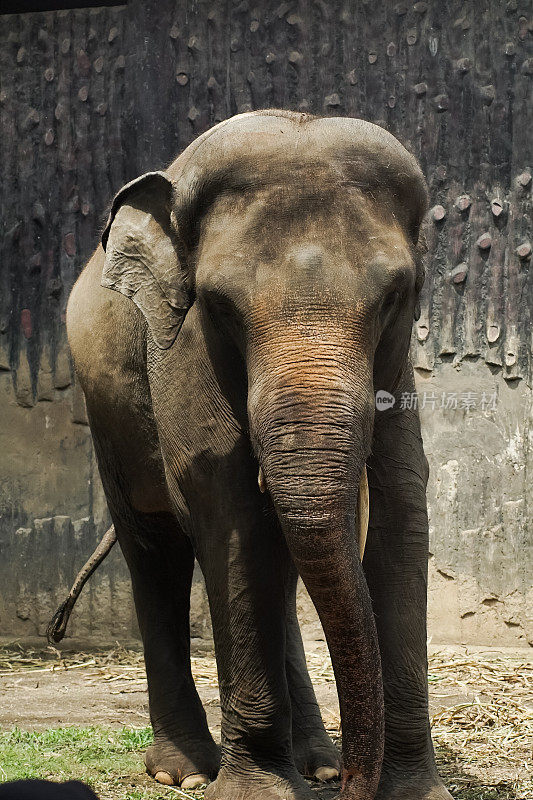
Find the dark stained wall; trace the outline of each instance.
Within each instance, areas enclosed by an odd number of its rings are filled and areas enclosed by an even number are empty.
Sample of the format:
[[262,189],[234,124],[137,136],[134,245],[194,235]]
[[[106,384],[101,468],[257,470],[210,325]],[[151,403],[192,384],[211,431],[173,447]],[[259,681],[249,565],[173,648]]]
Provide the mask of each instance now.
[[361,116],[389,128],[417,155],[428,178],[433,206],[428,227],[429,267],[414,359],[428,369],[440,355],[482,356],[491,365],[502,366],[507,378],[526,377],[529,370],[531,303],[529,220],[531,212],[531,79],[533,72],[530,7],[526,0],[462,2],[314,2],[258,3],[170,2],[166,0],[119,7],[4,16],[0,18],[1,122],[2,302],[0,324],[4,368],[11,368],[20,400],[33,403],[40,370],[51,368],[59,384],[69,379],[60,355],[64,340],[62,315],[71,285],[95,244],[111,195],[125,182],[143,171],[161,167],[203,130],[233,113],[270,106]]
[[[413,331],[413,358],[420,378],[471,362],[511,390],[530,386],[532,337],[531,200],[533,158],[531,124],[533,59],[531,6],[527,0],[435,0],[408,2],[297,0],[293,2],[131,1],[125,6],[0,16],[0,228],[0,379],[5,422],[0,463],[7,464],[0,489],[0,542],[9,542],[11,559],[2,559],[0,570],[10,570],[6,610],[16,606],[17,579],[8,563],[18,557],[16,530],[35,531],[34,520],[68,517],[71,523],[57,522],[67,544],[86,517],[96,532],[106,525],[81,395],[71,373],[63,316],[70,288],[98,240],[112,194],[126,181],[147,170],[161,168],[204,129],[232,114],[262,107],[282,107],[332,115],[357,115],[389,128],[418,157],[429,182],[432,206],[425,228],[429,248],[421,317]],[[40,594],[49,598],[56,581],[50,574]],[[49,419],[55,415],[62,435],[50,433]],[[50,445],[42,447],[44,425]]]

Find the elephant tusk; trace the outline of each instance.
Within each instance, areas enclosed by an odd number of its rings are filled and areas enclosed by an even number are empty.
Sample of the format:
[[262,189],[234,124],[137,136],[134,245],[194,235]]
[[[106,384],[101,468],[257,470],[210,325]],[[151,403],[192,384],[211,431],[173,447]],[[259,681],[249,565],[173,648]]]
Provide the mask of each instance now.
[[261,466],[259,467],[258,478],[258,485],[261,493],[265,493],[266,489],[266,484],[263,470]]
[[359,488],[357,509],[359,530],[359,549],[361,562],[363,559],[368,532],[369,514],[369,491],[366,464],[365,464],[362,471]]

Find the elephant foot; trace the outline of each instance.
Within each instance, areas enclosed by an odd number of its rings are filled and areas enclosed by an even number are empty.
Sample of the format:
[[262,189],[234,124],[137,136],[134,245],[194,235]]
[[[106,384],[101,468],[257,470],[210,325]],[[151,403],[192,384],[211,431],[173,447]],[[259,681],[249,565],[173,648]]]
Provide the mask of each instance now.
[[375,800],[452,800],[452,797],[437,774],[433,772],[407,773],[389,772],[385,768],[382,773]]
[[193,789],[209,783],[216,775],[219,765],[220,758],[218,749],[214,742],[190,743],[190,742],[179,744],[172,740],[156,739],[153,745],[148,748],[145,755],[146,771],[160,783],[166,785],[177,785],[184,789]]
[[340,756],[338,751],[331,739],[324,731],[306,738],[293,736],[293,754],[295,763],[299,772],[306,777],[320,781],[328,781],[338,778],[340,774]]
[[221,769],[216,780],[208,786],[205,792],[205,800],[316,800],[316,795],[296,770],[287,774],[280,775],[274,772],[260,771],[256,767],[248,769],[244,768],[237,773],[224,768]]

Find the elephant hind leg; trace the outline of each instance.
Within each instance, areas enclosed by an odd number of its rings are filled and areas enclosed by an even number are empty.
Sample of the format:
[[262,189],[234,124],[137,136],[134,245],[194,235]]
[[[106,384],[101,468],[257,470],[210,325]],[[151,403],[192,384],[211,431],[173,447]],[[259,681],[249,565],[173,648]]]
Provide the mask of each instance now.
[[[190,539],[183,533],[173,513],[164,509],[165,497],[161,496],[162,511],[139,512],[124,493],[117,478],[115,463],[113,479],[109,473],[110,453],[100,460],[104,465],[102,477],[119,543],[130,571],[136,611],[143,642],[148,685],[150,716],[154,734],[154,744],[148,748],[145,757],[147,772],[164,784],[193,788],[214,778],[219,767],[219,751],[209,732],[205,713],[191,674],[189,616],[191,587],[194,564],[194,554]],[[97,450],[101,452],[99,437],[95,436]],[[155,487],[151,488],[152,501],[156,496]]]
[[[137,617],[143,642],[148,688],[150,717],[155,741],[146,751],[145,762],[148,773],[161,783],[192,789],[207,783],[216,776],[220,759],[219,750],[209,731],[205,712],[197,692],[191,670],[190,651],[190,597],[194,565],[194,553],[190,539],[183,531],[170,507],[166,494],[153,482],[147,487],[148,475],[143,478],[152,511],[140,511],[122,487],[129,481],[117,480],[116,461],[112,477],[106,472],[112,457],[109,453],[99,461],[106,465],[102,470],[102,477],[119,544],[129,567]],[[101,452],[99,437],[95,437],[97,452]]]
[[[160,479],[162,471],[153,467],[154,460],[144,457],[122,460],[113,441],[116,434],[106,426],[105,434],[93,420],[92,429],[103,483],[120,546],[130,570],[135,606],[143,643],[148,685],[150,717],[154,733],[154,743],[146,752],[145,760],[147,771],[161,783],[181,785],[185,788],[193,788],[215,777],[219,763],[219,751],[209,732],[205,712],[197,692],[191,672],[189,615],[191,586],[194,566],[194,553],[190,539],[182,530],[171,508],[165,486]],[[150,510],[138,510],[140,503],[145,504]],[[130,475],[135,471],[135,483]]]
[[146,771],[162,783],[191,788],[207,783],[216,776],[219,764],[219,751],[208,729],[206,715],[196,689],[191,671],[189,617],[191,585],[194,565],[194,555],[189,538],[180,531],[173,515],[164,512],[152,514],[135,514],[137,529],[121,535],[119,540],[130,569],[137,614],[143,640],[149,695],[150,717],[154,733],[154,741],[145,754]]
[[[158,452],[145,441],[144,453],[138,451],[144,444],[139,434],[134,441],[135,453],[128,457],[126,441],[118,419],[110,425],[110,415],[104,415],[104,423],[100,422],[88,397],[88,408],[101,477],[119,543],[130,571],[136,611],[143,644],[148,685],[150,717],[154,733],[154,743],[145,754],[146,770],[161,783],[192,788],[205,783],[216,775],[219,763],[219,751],[209,732],[205,713],[191,674],[189,614],[191,586],[194,566],[194,553],[189,537],[183,532],[171,508],[163,478],[162,466],[151,453]],[[140,430],[147,433],[146,421]]]

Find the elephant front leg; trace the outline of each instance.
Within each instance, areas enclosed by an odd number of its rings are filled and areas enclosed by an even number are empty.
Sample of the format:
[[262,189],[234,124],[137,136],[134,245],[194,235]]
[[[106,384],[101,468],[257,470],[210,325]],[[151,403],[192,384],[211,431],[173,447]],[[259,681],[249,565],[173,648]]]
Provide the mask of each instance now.
[[287,637],[286,670],[292,709],[292,742],[294,759],[299,772],[307,777],[322,781],[327,781],[340,777],[340,759],[339,752],[326,732],[307,667],[306,658],[296,611],[296,597],[298,574],[292,565],[289,580],[289,591],[287,615]]
[[216,498],[210,490],[211,504],[194,513],[196,554],[205,577],[212,619],[218,669],[222,714],[221,739],[221,766],[217,779],[206,789],[205,800],[312,800],[314,795],[294,764],[291,741],[291,707],[285,668],[287,592],[288,567],[285,544],[280,534],[269,525],[260,502],[233,497]]
[[[363,564],[375,613],[382,663],[385,705],[385,751],[381,779],[376,800],[443,800],[451,798],[438,775],[431,738],[428,709],[426,609],[427,605],[428,524],[426,499],[427,461],[424,454],[417,410],[389,410],[376,414],[372,455],[368,463],[370,495],[370,516],[369,531]],[[396,393],[414,392],[414,382],[410,368]]]

